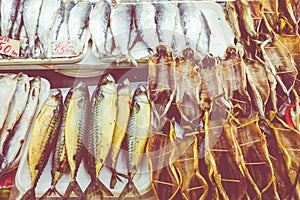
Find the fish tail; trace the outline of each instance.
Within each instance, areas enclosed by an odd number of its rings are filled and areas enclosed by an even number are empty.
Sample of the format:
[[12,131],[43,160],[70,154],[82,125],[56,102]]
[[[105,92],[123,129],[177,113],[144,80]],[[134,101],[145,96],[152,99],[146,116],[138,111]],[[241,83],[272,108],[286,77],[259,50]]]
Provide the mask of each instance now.
[[125,175],[117,172],[115,169],[111,169],[112,175],[110,183],[110,188],[113,189],[114,189],[117,182],[118,181],[123,182],[121,178],[120,177],[120,176],[126,178],[127,178],[129,177]]
[[63,194],[63,199],[66,200],[70,197],[71,193],[74,192],[79,198],[84,199],[84,196],[82,190],[79,185],[77,181],[75,180],[74,180],[70,182],[66,190],[64,196]]
[[39,200],[40,200],[44,199],[48,197],[52,194],[58,194],[61,198],[63,195],[55,188],[57,187],[53,186],[47,190],[40,198]]
[[119,197],[119,200],[121,200],[125,198],[126,194],[128,194],[130,192],[134,195],[136,199],[141,199],[141,196],[132,180],[130,179],[129,178],[128,182],[121,193]]
[[34,188],[30,188],[22,197],[21,200],[29,200],[36,199],[35,195],[35,191]]
[[97,185],[96,180],[92,180],[86,189],[84,193],[84,198],[88,200],[89,199],[94,199],[92,198],[99,199],[103,199],[103,195],[101,189],[100,191],[100,187],[97,187]]

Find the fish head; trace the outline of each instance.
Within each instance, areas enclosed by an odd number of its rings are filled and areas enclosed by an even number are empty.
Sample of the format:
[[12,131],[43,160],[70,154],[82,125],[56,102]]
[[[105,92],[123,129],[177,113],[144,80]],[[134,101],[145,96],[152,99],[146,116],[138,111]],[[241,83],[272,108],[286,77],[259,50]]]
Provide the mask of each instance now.
[[165,58],[169,56],[169,49],[168,51],[169,47],[165,44],[160,44],[160,45],[156,47],[156,51],[157,57],[161,58]]
[[63,99],[62,93],[60,89],[53,89],[45,103],[45,104],[55,106],[58,104],[61,104],[62,103],[62,99]]
[[189,46],[190,47],[186,47],[182,52],[182,57],[187,60],[193,60],[194,58],[194,50]]
[[72,98],[79,98],[84,97],[87,93],[88,95],[88,87],[86,83],[87,82],[81,81],[73,88],[73,91]]
[[213,68],[216,64],[216,59],[210,55],[206,55],[201,61],[201,67],[205,69],[208,69]]
[[146,103],[150,102],[148,100],[147,94],[147,91],[144,85],[143,84],[139,84],[134,93],[134,101],[138,102],[142,102]]
[[99,87],[101,92],[116,93],[117,90],[115,80],[111,74],[106,74],[102,76],[99,82],[98,87]]

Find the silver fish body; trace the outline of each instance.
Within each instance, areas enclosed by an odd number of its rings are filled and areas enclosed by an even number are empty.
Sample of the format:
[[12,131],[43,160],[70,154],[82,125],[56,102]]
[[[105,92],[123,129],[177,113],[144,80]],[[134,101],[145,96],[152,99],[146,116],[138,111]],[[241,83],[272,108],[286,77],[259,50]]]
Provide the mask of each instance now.
[[1,75],[0,78],[0,89],[1,87],[0,94],[0,102],[2,102],[2,104],[0,107],[0,130],[2,130],[3,126],[7,116],[9,107],[11,100],[12,99],[16,89],[17,84],[17,80],[15,76],[16,75]]
[[64,2],[64,6],[63,7],[65,8],[64,13],[63,20],[58,32],[57,39],[57,40],[62,41],[69,40],[69,37],[68,22],[70,14],[70,12],[75,5],[74,1],[69,1],[71,2]]
[[59,32],[61,26],[63,21],[65,9],[65,5],[62,0],[61,2],[60,0],[60,5],[55,17],[54,24],[53,22],[53,27],[51,28],[50,39],[53,41],[57,40],[57,39]]
[[142,40],[145,44],[145,45],[153,51],[155,50],[155,48],[159,43],[158,36],[156,30],[156,23],[155,19],[156,17],[155,6],[149,2],[144,2],[146,3],[140,3],[136,4],[134,8],[135,20],[135,25]]
[[23,10],[24,0],[20,0],[20,2],[17,8],[15,20],[13,26],[11,33],[11,37],[12,39],[16,39],[18,40],[19,38],[21,29],[23,25],[22,22],[22,14]]
[[106,44],[109,25],[110,10],[110,6],[108,2],[106,1],[101,1],[97,2],[94,8],[91,12],[90,15],[89,26],[89,30],[90,30],[93,42],[93,46],[94,44],[96,49],[95,55],[100,58],[104,56],[103,55],[107,54],[106,49]]
[[61,0],[43,0],[43,1],[39,18],[37,31],[38,39],[40,43],[42,48],[42,52],[45,58],[48,50],[48,43],[51,39],[51,32],[54,27],[53,26],[58,12],[59,12],[61,4]]
[[23,12],[22,14],[24,26],[28,39],[28,45],[29,51],[28,55],[25,56],[27,57],[34,55],[36,38],[37,28],[38,22],[40,14],[40,10],[42,3],[43,0],[25,0],[24,3],[23,8]]
[[125,55],[130,53],[129,52],[129,45],[132,26],[133,22],[132,17],[133,11],[133,7],[132,5],[124,4],[118,4],[116,5],[111,7],[110,24],[111,31],[114,38],[115,45],[117,49],[120,53]]
[[5,159],[1,166],[0,167],[0,173],[4,172],[9,169],[14,167],[18,162],[18,158],[20,154],[21,150],[23,146],[23,142],[28,134],[28,131],[30,127],[38,105],[39,101],[41,85],[41,78],[39,77],[35,77],[30,83],[30,89],[28,98],[25,109],[24,110],[20,118],[12,130],[13,134],[12,138],[9,141],[8,148],[4,155]]
[[26,74],[21,73],[16,76],[17,82],[16,89],[10,103],[8,110],[8,114],[6,118],[5,122],[1,130],[0,143],[0,154],[3,156],[5,153],[9,139],[13,134],[12,130],[15,125],[21,116],[25,108],[27,101],[30,89],[29,78]]
[[89,2],[83,1],[78,3],[72,8],[72,9],[70,12],[68,23],[69,34],[70,40],[78,40],[82,38],[82,33],[83,35],[84,30],[88,25],[89,17],[91,9],[91,5]]
[[6,0],[1,2],[1,13],[0,11],[1,17],[1,35],[4,37],[11,37],[11,34],[13,27],[15,21],[17,16],[17,12],[20,2],[20,0]]
[[186,45],[190,45],[194,51],[195,50],[196,50],[201,53],[201,56],[206,55],[209,50],[209,37],[211,33],[208,24],[204,15],[197,5],[192,3],[180,3],[179,6],[182,27],[184,32],[186,41]]
[[161,4],[156,4],[155,9],[156,7],[156,19],[158,36],[159,38],[159,42],[166,44],[170,47],[172,46],[174,38],[176,26],[177,7],[170,3],[163,3]]

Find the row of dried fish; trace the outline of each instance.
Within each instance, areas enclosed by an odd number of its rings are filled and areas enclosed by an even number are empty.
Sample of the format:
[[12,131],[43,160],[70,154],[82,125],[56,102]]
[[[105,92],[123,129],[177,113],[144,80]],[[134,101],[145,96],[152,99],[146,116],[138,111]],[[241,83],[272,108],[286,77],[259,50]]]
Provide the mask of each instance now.
[[157,199],[184,199],[188,200],[197,199],[300,199],[299,186],[299,171],[300,162],[299,158],[300,136],[300,132],[292,128],[283,121],[279,115],[270,120],[256,115],[246,118],[238,118],[228,115],[218,119],[214,118],[215,112],[221,112],[226,113],[223,103],[219,105],[215,102],[212,102],[210,110],[205,111],[204,123],[204,130],[188,133],[181,139],[175,137],[178,136],[174,131],[174,122],[170,122],[169,127],[163,131],[157,132],[149,138],[146,150],[150,167],[150,177],[154,193]]
[[[111,5],[105,1],[99,1],[91,12],[89,24],[93,43],[93,52],[97,57],[101,57],[109,55],[119,55],[118,61],[127,60],[135,62],[130,52],[137,41],[142,41],[150,52],[155,50],[155,47],[162,43],[166,44],[171,47],[175,53],[179,53],[186,45],[190,45],[197,53],[201,57],[209,52],[210,36],[211,32],[206,18],[197,4],[191,2],[175,4],[170,2],[159,3],[141,2],[134,5],[128,4],[123,4]],[[117,52],[113,52],[113,46]]]
[[[51,186],[41,198],[45,198],[49,196],[54,192],[66,199],[74,192],[79,197],[83,199],[93,199],[91,198],[103,199],[103,192],[110,196],[113,196],[112,192],[98,179],[100,172],[104,166],[109,155],[111,156],[112,163],[111,168],[113,175],[111,182],[111,189],[115,186],[118,176],[116,169],[117,158],[121,148],[121,144],[125,137],[125,132],[128,152],[128,174],[123,176],[127,178],[128,182],[120,195],[120,199],[124,198],[127,193],[131,191],[138,197],[140,197],[139,192],[133,183],[133,179],[138,170],[141,159],[147,140],[150,123],[150,105],[147,96],[147,92],[143,84],[137,87],[131,100],[129,80],[125,80],[124,83],[117,86],[114,79],[111,75],[107,74],[102,76],[90,100],[89,90],[86,83],[80,82],[74,87],[70,89],[64,101],[60,90],[55,88],[45,102],[34,123],[30,139],[27,156],[27,161],[30,172],[31,182],[29,189],[21,199],[35,199],[35,189],[39,179],[49,159],[51,152],[53,152],[51,175],[52,177]],[[92,180],[83,193],[78,183],[77,176],[79,165],[83,160],[85,168]],[[56,185],[68,168],[70,169],[71,179],[69,184],[63,195],[56,189]]]
[[88,22],[91,6],[89,2],[78,2],[76,3],[72,0],[65,1],[61,0],[54,1],[48,0],[8,0],[1,2],[1,36],[9,38],[16,39],[21,41],[21,53],[20,57],[25,58],[45,58],[48,56],[48,52],[51,48],[49,46],[51,41],[61,41],[72,40],[79,41],[79,45],[81,46],[81,50],[89,38],[89,34],[86,29]]
[[49,46],[52,41],[66,41],[71,40],[80,42],[81,52],[88,39],[91,37],[93,44],[92,51],[95,56],[100,58],[107,57],[117,57],[117,62],[126,61],[137,63],[131,54],[133,46],[139,41],[143,43],[145,47],[140,47],[151,54],[160,43],[164,43],[173,48],[174,52],[178,54],[186,45],[190,45],[197,53],[201,57],[209,52],[210,38],[211,32],[207,20],[197,3],[179,3],[179,4],[168,2],[160,3],[140,2],[136,4],[111,4],[104,0],[93,3],[86,1],[79,1],[75,4],[73,0],[68,1],[58,0],[53,3],[51,0],[9,0],[1,3],[1,36],[21,40],[21,57],[28,58],[47,58],[52,48]]
[[10,170],[16,167],[18,163],[21,150],[28,131],[36,111],[39,101],[40,92],[41,88],[41,81],[40,77],[35,77],[31,82],[27,74],[22,73],[16,74],[2,74],[0,77],[0,86],[1,84],[0,98],[2,103],[0,113],[0,177],[5,173]]
[[[158,198],[166,196],[170,199],[179,198],[177,191],[181,191],[183,199],[217,199],[221,198],[228,199],[256,198],[277,199],[284,199],[294,194],[294,198],[299,199],[299,192],[292,193],[294,187],[300,187],[296,177],[300,166],[299,155],[299,131],[286,124],[280,115],[276,112],[280,104],[279,99],[287,94],[278,90],[279,86],[271,87],[270,80],[277,80],[264,63],[251,59],[242,57],[237,47],[228,47],[225,58],[215,58],[207,56],[200,60],[194,59],[192,48],[187,48],[182,52],[182,56],[174,59],[167,50],[166,46],[158,46],[156,56],[149,61],[149,93],[152,115],[152,132],[157,133],[148,145],[148,151],[154,152],[150,160],[152,171],[152,185]],[[199,139],[202,162],[198,161],[198,147],[194,148],[194,154],[182,155],[181,159],[173,157],[181,154],[171,150],[179,148],[178,152],[184,152],[184,147],[180,148],[180,142],[187,146],[192,145],[190,135],[197,135]],[[174,137],[174,128],[176,136],[184,138],[177,144],[167,137],[161,135],[170,132],[170,137]],[[285,84],[289,84],[296,78],[283,79]],[[197,167],[198,163],[205,163],[200,169],[200,175]],[[286,91],[290,91],[294,88],[292,83]],[[168,125],[169,121],[173,121],[174,125]],[[199,185],[193,185],[191,179]],[[162,137],[166,139],[154,139]],[[189,169],[188,173],[183,169]],[[295,122],[299,121],[297,116]],[[162,152],[157,150],[163,148]],[[271,140],[266,141],[266,137]]]

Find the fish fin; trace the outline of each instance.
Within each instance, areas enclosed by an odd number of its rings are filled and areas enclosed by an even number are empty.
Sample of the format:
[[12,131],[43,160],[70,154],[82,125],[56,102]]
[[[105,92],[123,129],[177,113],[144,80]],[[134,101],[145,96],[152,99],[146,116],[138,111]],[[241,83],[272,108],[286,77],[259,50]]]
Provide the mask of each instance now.
[[103,199],[103,195],[101,189],[100,191],[100,187],[97,187],[97,185],[96,180],[92,180],[86,189],[84,193],[84,198],[88,200],[89,199],[95,198],[98,199]]
[[72,192],[74,192],[79,198],[83,198],[83,194],[82,190],[79,185],[77,181],[71,181],[68,186],[66,190],[64,196],[63,194],[63,199],[65,199],[65,200],[69,198]]
[[36,199],[35,195],[35,191],[34,188],[30,188],[22,197],[21,200],[29,200]]
[[134,195],[136,199],[141,199],[141,196],[132,180],[130,178],[128,182],[126,185],[120,195],[118,199],[121,200],[125,198],[126,194],[128,194],[130,192]]
[[123,183],[122,178],[121,180],[120,176],[126,178],[128,178],[128,176],[124,174],[120,173],[113,169],[111,169],[112,173],[112,175],[110,183],[110,187],[112,190],[115,186],[118,180],[119,181]]

